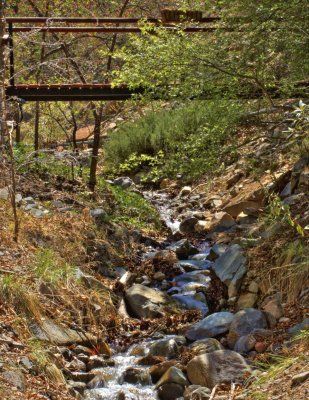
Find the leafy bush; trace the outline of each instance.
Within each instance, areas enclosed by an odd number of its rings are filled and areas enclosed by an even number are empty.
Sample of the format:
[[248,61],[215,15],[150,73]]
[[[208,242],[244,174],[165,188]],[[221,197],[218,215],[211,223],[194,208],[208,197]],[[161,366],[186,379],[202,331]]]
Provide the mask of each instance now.
[[217,170],[223,162],[236,155],[234,146],[235,142],[233,135],[233,130],[240,116],[242,104],[229,101],[192,101],[170,110],[163,110],[159,112],[150,112],[137,121],[125,124],[112,134],[110,141],[106,144],[106,158],[109,171],[128,172],[135,173],[145,168],[149,170],[156,166],[157,172],[154,176],[150,176],[150,180],[157,180],[165,176],[174,176],[179,173],[189,180],[196,178],[206,172]]

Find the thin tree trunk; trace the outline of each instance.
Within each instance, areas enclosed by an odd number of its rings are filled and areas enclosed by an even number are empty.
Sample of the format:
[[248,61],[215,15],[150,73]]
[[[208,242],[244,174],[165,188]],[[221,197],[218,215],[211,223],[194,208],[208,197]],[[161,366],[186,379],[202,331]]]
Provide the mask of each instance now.
[[0,0],[0,145],[3,145],[5,142],[5,137],[7,133],[6,118],[6,113],[5,80],[5,57],[6,45],[2,39],[5,34],[5,2],[2,0]]
[[20,124],[18,123],[15,129],[16,133],[16,135],[15,139],[17,144],[20,144],[21,142],[21,131]]
[[98,158],[100,143],[101,124],[102,120],[103,112],[103,106],[101,106],[99,110],[99,111],[94,110],[95,121],[94,132],[93,148],[91,160],[90,173],[88,186],[91,191],[94,192],[96,184],[96,174],[97,170]]
[[39,149],[39,129],[40,111],[40,104],[41,103],[37,102],[35,104],[35,118],[34,137],[34,144],[35,156],[37,156],[37,153]]
[[71,115],[73,126],[72,136],[73,144],[74,151],[77,152],[77,144],[76,137],[77,127],[78,129],[77,123],[74,112],[73,106],[73,102],[70,102],[70,107]]
[[[34,153],[37,157],[37,153],[39,149],[39,138],[40,116],[40,103],[36,101],[35,112],[35,120],[34,139],[34,143],[35,153]],[[44,60],[45,54],[45,48],[46,32],[42,32],[42,43],[40,55],[40,64],[37,71],[36,76],[36,81],[37,83],[41,83],[40,77],[42,68],[42,64]],[[46,4],[45,13],[45,15],[47,18],[49,11],[50,0],[48,0]]]

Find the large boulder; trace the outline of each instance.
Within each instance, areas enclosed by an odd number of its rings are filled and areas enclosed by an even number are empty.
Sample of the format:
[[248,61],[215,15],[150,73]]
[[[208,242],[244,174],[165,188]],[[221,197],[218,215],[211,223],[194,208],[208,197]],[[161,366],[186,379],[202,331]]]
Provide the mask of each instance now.
[[218,350],[222,350],[224,349],[220,342],[217,339],[213,338],[205,338],[207,339],[198,340],[193,343],[190,348],[191,348],[191,353],[195,356],[203,354],[212,352]]
[[192,341],[199,340],[203,339],[217,336],[224,333],[228,331],[233,320],[234,316],[231,312],[219,312],[210,315],[205,318],[197,323],[193,325],[187,330],[186,335],[187,338]]
[[203,354],[195,357],[187,364],[187,372],[189,380],[193,384],[204,386],[212,388],[217,384],[228,383],[240,381],[244,374],[251,370],[250,369],[244,358],[239,354],[233,351],[227,350],[218,350],[207,354]]
[[236,203],[227,205],[223,210],[224,211],[232,216],[232,217],[237,218],[237,216],[243,212],[247,213],[246,212],[247,209],[252,209],[259,210],[259,209],[261,206],[262,205],[258,203],[253,201],[241,201]]
[[209,223],[207,227],[210,232],[223,232],[228,230],[237,223],[235,221],[234,219],[229,213],[223,212],[218,212],[214,214],[212,219]]
[[178,368],[174,366],[173,366],[168,369],[156,384],[156,388],[157,388],[167,383],[175,383],[183,386],[187,386],[190,384],[189,383],[186,377],[182,371]]
[[228,337],[228,341],[230,348],[233,348],[240,337],[250,334],[257,330],[262,329],[267,329],[267,321],[265,316],[263,312],[259,310],[251,308],[247,308],[236,313],[232,322],[230,326]]
[[113,182],[114,185],[117,186],[121,187],[122,189],[126,189],[132,186],[134,186],[134,182],[128,177],[118,177],[120,178],[116,178]]
[[176,303],[171,297],[165,294],[158,290],[150,288],[146,286],[139,284],[135,284],[125,292],[125,298],[128,311],[132,313],[134,317],[141,318],[155,318],[162,317],[167,309],[171,307],[177,308]]
[[158,389],[158,395],[160,400],[175,400],[182,397],[182,396],[184,392],[184,387],[181,385],[174,383],[168,383],[161,385]]
[[190,216],[186,218],[180,223],[179,229],[181,233],[190,233],[194,232],[194,228],[198,221],[198,219],[197,218],[193,216]]
[[192,255],[197,254],[198,252],[197,248],[192,245],[188,240],[189,239],[183,239],[179,241],[178,241],[172,245],[167,248],[168,249],[174,251],[180,260],[185,259],[189,256]]
[[149,372],[153,383],[154,383],[158,382],[160,378],[164,375],[166,371],[175,366],[180,367],[180,365],[177,361],[173,360],[169,360],[155,365],[149,368]]
[[209,311],[206,300],[205,295],[202,293],[196,293],[194,294],[174,294],[172,297],[178,301],[181,306],[187,309],[192,310],[200,310],[203,316],[207,315],[208,311]]
[[122,376],[123,381],[132,384],[136,384],[149,385],[150,383],[150,376],[147,370],[143,369],[144,368],[128,367],[124,372]]
[[262,305],[262,309],[269,314],[278,321],[284,314],[284,310],[281,301],[281,296],[279,292],[274,295],[266,298],[263,303]]
[[168,338],[166,339],[158,340],[151,344],[149,348],[149,354],[153,356],[160,356],[170,358],[168,359],[175,358],[178,354],[178,347],[177,342],[175,338]]
[[237,295],[237,292],[241,284],[243,278],[246,272],[246,259],[241,248],[238,244],[234,244],[228,248],[215,262],[213,266],[214,271],[221,281],[225,283],[228,288],[229,297],[233,297]]
[[[32,332],[36,337],[38,339],[44,341],[49,341],[58,345],[83,344],[93,343],[97,340],[93,335],[62,326],[50,319],[46,318],[39,323],[32,322],[29,327]],[[111,355],[111,351],[109,350],[107,355]],[[106,344],[106,345],[108,349],[108,345]]]

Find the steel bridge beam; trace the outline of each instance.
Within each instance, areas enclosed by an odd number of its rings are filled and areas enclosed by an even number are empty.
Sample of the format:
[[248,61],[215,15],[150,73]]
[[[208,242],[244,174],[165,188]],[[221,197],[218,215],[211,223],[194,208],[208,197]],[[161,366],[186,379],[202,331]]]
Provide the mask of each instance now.
[[23,85],[7,86],[5,90],[8,100],[11,98],[21,98],[28,102],[31,101],[50,102],[57,101],[103,101],[114,100],[121,101],[130,99],[134,94],[138,94],[142,92],[142,90],[131,90],[126,87],[122,87],[114,88],[110,85],[105,85],[95,84],[93,85]]

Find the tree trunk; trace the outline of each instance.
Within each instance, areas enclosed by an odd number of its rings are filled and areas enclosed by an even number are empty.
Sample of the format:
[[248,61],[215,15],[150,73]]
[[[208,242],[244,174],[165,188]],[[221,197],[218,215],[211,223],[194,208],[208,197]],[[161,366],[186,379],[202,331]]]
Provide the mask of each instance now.
[[15,127],[16,135],[15,139],[17,144],[20,144],[21,142],[21,131],[20,124],[17,124],[16,129]]
[[100,144],[101,122],[102,122],[103,110],[103,105],[101,105],[98,111],[94,110],[95,121],[94,132],[93,148],[91,160],[90,172],[89,181],[88,185],[90,190],[93,191],[95,190],[96,182],[96,175],[98,160],[98,156]]
[[6,117],[6,108],[5,87],[5,59],[6,45],[3,39],[5,32],[5,0],[0,0],[0,122],[0,145],[3,145],[5,142],[5,137],[7,132]]
[[35,118],[34,137],[34,144],[35,154],[37,157],[37,153],[39,149],[39,128],[40,110],[40,106],[39,102],[36,102],[35,109]]
[[[39,137],[40,115],[40,103],[36,101],[35,116],[35,123],[34,142],[35,154],[37,157],[37,153],[39,149]],[[41,75],[42,67],[45,55],[45,48],[46,32],[42,32],[42,43],[40,51],[40,64],[37,71],[36,76],[36,82],[37,84],[42,83],[40,77],[41,79]],[[50,0],[48,0],[46,4],[45,11],[45,17],[48,17],[49,12]]]

